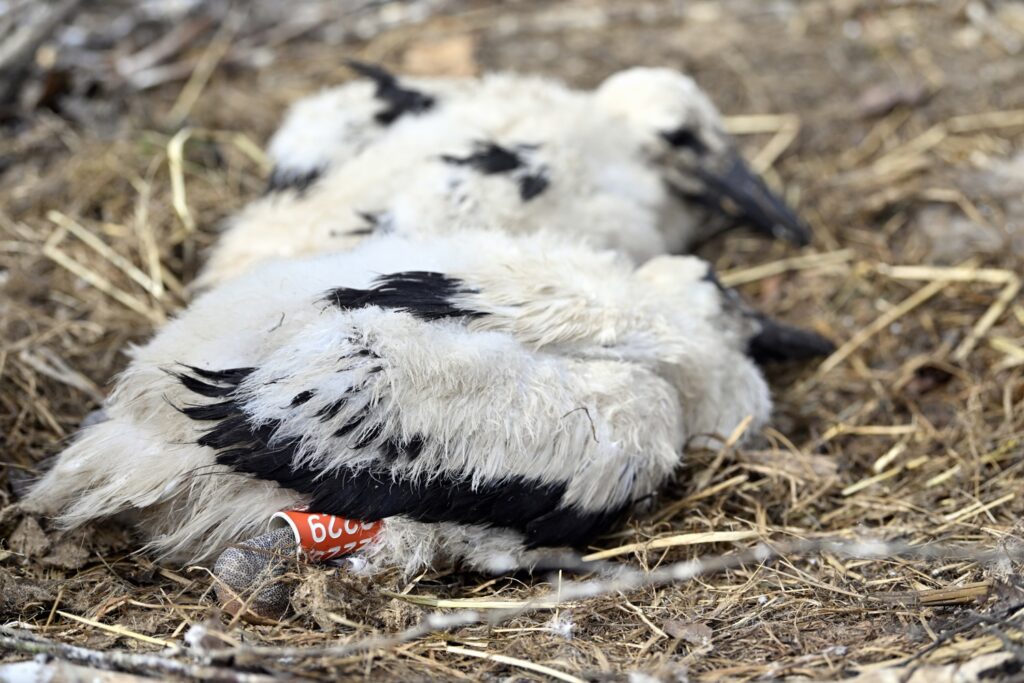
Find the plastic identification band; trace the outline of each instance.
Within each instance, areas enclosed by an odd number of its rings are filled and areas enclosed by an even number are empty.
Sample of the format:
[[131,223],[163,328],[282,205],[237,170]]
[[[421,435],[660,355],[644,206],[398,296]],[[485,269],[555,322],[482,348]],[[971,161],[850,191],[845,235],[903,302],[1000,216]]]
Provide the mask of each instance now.
[[323,562],[358,550],[370,542],[381,530],[383,522],[364,522],[342,518],[333,515],[294,510],[284,510],[273,515],[270,522],[271,529],[288,525],[295,535],[295,540],[310,561]]

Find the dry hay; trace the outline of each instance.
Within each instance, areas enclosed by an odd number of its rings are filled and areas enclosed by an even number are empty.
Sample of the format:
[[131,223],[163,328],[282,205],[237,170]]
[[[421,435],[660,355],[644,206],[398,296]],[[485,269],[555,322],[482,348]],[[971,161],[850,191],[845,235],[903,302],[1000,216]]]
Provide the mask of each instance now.
[[[60,536],[8,507],[0,517],[0,615],[35,637],[111,653],[118,668],[160,675],[256,680],[260,674],[414,680],[495,677],[608,681],[639,670],[667,680],[804,676],[830,679],[915,659],[913,665],[959,663],[996,650],[1011,652],[1013,662],[975,667],[1008,674],[1020,667],[1019,517],[1024,509],[1024,309],[1018,296],[1024,240],[1024,20],[1014,4],[803,1],[763,6],[757,2],[623,5],[607,2],[474,4],[462,12],[390,29],[343,49],[293,35],[268,40],[275,60],[253,69],[233,48],[260,48],[241,28],[208,28],[208,41],[184,45],[179,69],[119,102],[84,98],[58,115],[41,107],[0,140],[0,278],[0,423],[6,462],[4,504],[76,428],[126,361],[120,349],[142,339],[178,308],[220,221],[260,192],[268,169],[259,149],[288,101],[347,77],[343,54],[430,73],[506,68],[551,73],[588,86],[618,67],[667,62],[692,71],[722,106],[748,154],[815,225],[815,247],[802,254],[739,235],[710,252],[727,278],[762,308],[840,340],[839,350],[817,367],[776,372],[777,419],[752,447],[691,454],[677,484],[652,512],[596,544],[596,557],[645,572],[704,557],[662,582],[581,598],[567,576],[430,575],[369,585],[322,567],[296,566],[295,612],[279,623],[246,624],[217,613],[206,569],[156,566],[136,554],[123,525],[112,523]],[[54,647],[5,630],[0,647],[53,652]],[[156,663],[136,656],[180,643],[187,632],[190,649]],[[821,545],[822,539],[886,540],[894,547]],[[452,618],[415,626],[435,610]],[[912,551],[936,542],[944,552]]]

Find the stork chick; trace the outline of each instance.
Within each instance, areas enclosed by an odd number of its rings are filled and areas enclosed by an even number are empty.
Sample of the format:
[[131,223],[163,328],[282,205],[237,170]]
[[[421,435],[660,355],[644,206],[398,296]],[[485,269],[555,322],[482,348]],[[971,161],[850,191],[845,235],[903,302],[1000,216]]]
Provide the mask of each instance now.
[[206,560],[227,544],[256,535],[274,511],[301,506],[354,520],[385,520],[381,533],[360,552],[370,570],[395,566],[411,572],[456,561],[491,572],[531,566],[544,546],[583,546],[614,523],[634,502],[656,493],[680,464],[683,448],[729,434],[749,415],[753,432],[770,417],[771,396],[755,361],[763,356],[803,357],[829,351],[829,344],[813,333],[792,330],[753,312],[714,279],[707,263],[693,257],[659,257],[638,268],[620,255],[576,247],[542,233],[519,238],[480,231],[427,240],[387,236],[370,239],[353,252],[269,263],[198,298],[184,313],[138,349],[107,403],[108,421],[85,428],[29,496],[29,506],[57,513],[65,526],[131,510],[152,550],[188,562]]
[[230,222],[197,285],[202,289],[239,274],[263,259],[348,249],[373,232],[440,234],[469,227],[525,234],[551,225],[594,247],[620,249],[639,263],[657,255],[684,252],[726,227],[747,223],[764,234],[805,245],[810,229],[744,163],[713,104],[689,77],[670,69],[638,68],[615,73],[593,92],[576,91],[554,80],[511,74],[490,74],[478,79],[400,79],[376,67],[355,64],[365,78],[296,102],[270,143],[268,153],[275,164],[268,195],[252,203]]

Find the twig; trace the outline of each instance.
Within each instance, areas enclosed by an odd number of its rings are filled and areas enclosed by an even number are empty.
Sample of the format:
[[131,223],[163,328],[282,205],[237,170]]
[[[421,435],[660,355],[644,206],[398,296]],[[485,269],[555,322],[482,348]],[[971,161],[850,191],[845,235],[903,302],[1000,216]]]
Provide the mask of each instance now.
[[55,4],[37,3],[32,4],[30,17],[19,16],[15,21],[21,24],[12,36],[4,36],[0,44],[0,103],[9,103],[14,101],[24,80],[28,66],[40,45],[63,23],[77,10],[81,0],[64,0]]
[[155,297],[160,297],[160,292],[154,280],[92,233],[72,219],[59,211],[52,210],[47,212],[47,218],[60,227],[77,237],[94,251],[128,276]]
[[725,271],[718,275],[723,284],[729,287],[734,287],[788,272],[808,269],[842,265],[854,259],[854,252],[850,249],[842,249],[837,251],[790,257],[748,268],[742,268]]
[[923,658],[957,636],[983,624],[1005,625],[1009,623],[1020,629],[1019,624],[1015,624],[1010,619],[1024,608],[1024,603],[1016,603],[1001,611],[1001,616],[995,615],[985,615],[977,614],[962,624],[941,634],[936,640],[917,653],[909,657],[903,664],[910,665],[903,677],[903,681],[909,680]]
[[914,591],[882,593],[868,596],[870,600],[887,603],[901,603],[917,606],[948,606],[984,602],[991,593],[992,585],[991,581],[981,581],[950,588],[927,589]]
[[795,115],[784,115],[783,123],[776,133],[751,161],[751,167],[759,173],[765,173],[789,147],[796,139],[801,128],[800,118]]
[[732,531],[715,531],[680,534],[654,539],[644,542],[632,543],[586,555],[582,558],[586,561],[600,560],[644,550],[653,550],[701,544],[711,544],[747,540],[757,536],[759,532],[752,530],[737,530]]
[[952,357],[955,361],[963,361],[970,355],[979,340],[986,334],[1002,315],[1005,310],[1013,301],[1021,290],[1021,282],[1020,278],[1013,278],[1000,292],[995,301],[978,320],[967,336],[955,350]]
[[[268,658],[275,659],[308,660],[314,658],[341,658],[363,653],[390,649],[432,634],[477,624],[493,626],[519,615],[540,609],[548,609],[580,600],[674,583],[685,583],[704,576],[752,564],[764,564],[786,556],[827,553],[841,557],[863,559],[889,559],[900,556],[922,559],[969,559],[976,562],[1024,558],[1024,549],[1019,551],[1007,548],[985,549],[974,546],[952,546],[944,544],[916,545],[899,542],[867,541],[850,541],[831,539],[807,539],[773,545],[760,544],[739,553],[700,558],[673,564],[648,572],[621,567],[609,578],[565,583],[512,609],[483,612],[471,609],[448,613],[434,612],[427,615],[420,623],[397,633],[369,637],[358,641],[329,646],[309,647],[247,646],[206,651],[206,655],[214,659],[234,657],[236,662],[258,663]],[[614,566],[598,564],[595,569]]]
[[444,650],[449,653],[473,657],[517,667],[526,670],[542,674],[569,683],[586,683],[583,679],[549,667],[525,660],[504,655],[494,654],[472,649],[452,646],[448,646]]
[[68,231],[62,227],[58,228],[44,246],[42,252],[45,256],[94,287],[133,311],[142,315],[159,324],[165,321],[165,315],[159,310],[150,308],[135,297],[110,283],[107,279],[73,259],[56,247]]
[[184,145],[193,132],[191,128],[185,127],[180,130],[172,137],[167,146],[167,152],[172,194],[172,204],[181,221],[186,233],[193,233],[196,229],[196,224],[187,204],[184,176]]
[[119,636],[131,638],[145,643],[167,647],[172,647],[173,644],[165,640],[156,638],[135,632],[116,625],[110,625],[91,619],[59,610],[55,612],[63,617],[115,634]]
[[924,286],[877,318],[870,324],[864,327],[855,335],[821,363],[816,374],[825,375],[844,361],[874,336],[904,315],[913,310],[940,292],[948,285],[949,281],[945,280],[936,280]]
[[154,653],[133,653],[120,650],[100,651],[56,642],[0,624],[0,650],[18,652],[35,655],[42,654],[101,669],[141,674],[185,677],[193,679],[229,683],[270,683],[277,679],[268,676],[197,664],[173,659]]
[[232,40],[238,29],[236,15],[232,15],[224,21],[200,58],[192,73],[166,117],[166,125],[172,128],[180,126],[191,111],[221,60],[226,56],[231,47]]

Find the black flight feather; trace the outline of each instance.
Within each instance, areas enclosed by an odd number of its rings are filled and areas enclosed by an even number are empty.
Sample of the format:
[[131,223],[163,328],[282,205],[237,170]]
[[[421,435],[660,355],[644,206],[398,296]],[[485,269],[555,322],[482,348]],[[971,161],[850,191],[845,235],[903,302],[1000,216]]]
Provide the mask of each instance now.
[[486,175],[508,173],[524,166],[523,160],[515,151],[493,142],[477,142],[473,152],[465,157],[459,157],[448,155],[442,155],[442,159],[449,164],[470,166]]
[[473,293],[461,280],[440,273],[423,271],[409,271],[385,275],[377,279],[370,289],[337,288],[327,292],[325,300],[344,310],[373,306],[404,311],[426,321],[457,317],[476,317],[483,314],[456,305],[453,300],[460,294]]
[[[621,516],[627,504],[598,512],[585,512],[563,504],[566,486],[514,475],[482,483],[456,474],[417,479],[392,472],[387,466],[403,458],[412,459],[420,454],[429,437],[418,434],[406,440],[394,437],[382,438],[383,425],[378,422],[367,428],[368,410],[357,414],[334,434],[340,438],[357,438],[347,448],[377,450],[381,457],[380,465],[356,468],[343,466],[326,472],[295,463],[301,439],[278,437],[280,423],[274,421],[253,423],[245,413],[240,397],[230,393],[224,401],[182,409],[183,414],[198,421],[216,423],[196,441],[217,451],[217,462],[243,474],[270,481],[311,497],[310,509],[362,521],[374,521],[400,515],[428,523],[450,522],[506,528],[520,532],[528,546],[582,546],[607,529]],[[253,371],[250,367],[220,371],[196,371],[206,377],[239,383]],[[312,391],[297,394],[298,406],[312,398]]]
[[348,60],[346,64],[360,75],[373,81],[376,86],[375,97],[385,103],[387,107],[375,114],[375,120],[382,125],[389,125],[405,114],[418,114],[428,111],[433,108],[436,102],[435,98],[431,95],[404,87],[395,76],[378,65],[374,65],[354,60]]

